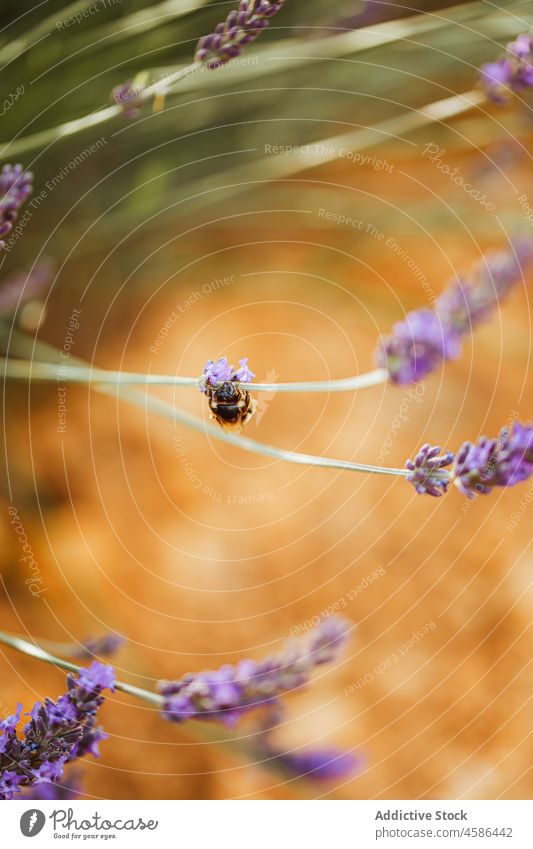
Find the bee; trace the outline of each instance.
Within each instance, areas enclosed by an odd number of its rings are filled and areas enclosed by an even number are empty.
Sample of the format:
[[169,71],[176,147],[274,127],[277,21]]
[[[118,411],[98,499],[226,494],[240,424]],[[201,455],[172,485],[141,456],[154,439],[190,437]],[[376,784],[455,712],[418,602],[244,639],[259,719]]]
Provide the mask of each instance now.
[[241,389],[235,381],[224,381],[221,385],[214,387],[207,385],[206,390],[210,412],[210,417],[216,420],[225,431],[242,430],[243,426],[253,415],[257,406],[257,402],[251,398],[249,393]]

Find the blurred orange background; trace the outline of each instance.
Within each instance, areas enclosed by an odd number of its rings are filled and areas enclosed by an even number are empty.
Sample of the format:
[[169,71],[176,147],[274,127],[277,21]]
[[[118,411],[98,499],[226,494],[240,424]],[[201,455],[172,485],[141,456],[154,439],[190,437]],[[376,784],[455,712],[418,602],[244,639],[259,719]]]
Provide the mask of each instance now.
[[[278,739],[287,746],[332,744],[362,753],[366,766],[353,779],[321,785],[284,779],[225,744],[202,741],[201,730],[164,723],[149,707],[117,694],[109,697],[101,715],[110,739],[101,745],[102,759],[83,764],[87,794],[105,798],[462,798],[528,798],[531,793],[531,519],[524,503],[529,484],[468,502],[455,489],[442,499],[420,498],[402,479],[300,467],[245,453],[81,387],[67,386],[67,432],[58,434],[55,385],[8,384],[5,426],[7,468],[13,497],[43,576],[46,592],[33,599],[21,579],[20,550],[7,516],[8,491],[1,517],[2,623],[7,631],[55,640],[77,640],[112,629],[129,641],[115,660],[119,677],[149,688],[159,679],[270,652],[332,604],[357,627],[349,649],[335,669],[321,671],[309,689],[291,696]],[[197,375],[208,358],[248,356],[259,381],[339,378],[371,369],[377,336],[428,299],[405,259],[385,245],[391,236],[420,268],[436,294],[488,249],[505,246],[506,228],[487,217],[421,154],[428,134],[409,152],[391,142],[374,152],[393,167],[385,172],[341,161],[256,190],[240,226],[208,222],[182,237],[183,221],[154,234],[153,249],[165,243],[165,263],[144,270],[150,285],[122,287],[121,268],[113,264],[105,271],[111,298],[97,285],[84,302],[73,352],[105,368]],[[495,433],[511,417],[530,418],[530,310],[528,289],[522,286],[502,309],[465,344],[463,358],[428,378],[420,392],[389,386],[336,395],[275,395],[263,400],[261,414],[246,427],[248,436],[289,449],[399,467],[426,440],[456,450],[464,439]],[[488,155],[454,149],[453,140],[470,131],[469,117],[455,121],[446,143],[446,162],[470,176],[498,205],[517,215],[508,187],[530,183],[529,157],[514,148],[498,174],[500,147],[488,148]],[[64,675],[4,648],[0,653],[3,709],[62,692]],[[41,337],[61,345],[67,317],[90,279],[88,265],[74,256],[52,296]],[[158,389],[158,395],[207,418],[205,398],[194,389]],[[319,208],[346,212],[365,223],[364,231],[323,222]],[[184,308],[156,355],[149,349],[177,304]],[[420,629],[425,633],[404,654],[401,647]],[[386,234],[383,242],[366,230],[369,224]],[[246,739],[252,728],[245,722],[236,735]],[[218,288],[211,281],[226,277],[232,281]]]

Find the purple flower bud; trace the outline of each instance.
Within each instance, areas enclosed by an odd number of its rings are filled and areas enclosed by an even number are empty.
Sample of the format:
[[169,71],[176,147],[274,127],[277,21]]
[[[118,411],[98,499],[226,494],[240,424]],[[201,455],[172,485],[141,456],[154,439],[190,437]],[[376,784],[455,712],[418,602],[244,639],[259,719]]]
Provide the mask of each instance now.
[[515,40],[507,45],[507,53],[499,60],[485,64],[481,69],[481,81],[488,97],[492,100],[499,103],[504,102],[509,99],[511,92],[533,86],[533,40],[529,34],[520,34]]
[[428,494],[435,497],[439,497],[446,493],[451,480],[450,472],[442,472],[444,468],[452,463],[454,456],[452,452],[447,452],[442,455],[440,446],[433,446],[424,443],[414,460],[406,460],[406,466],[412,473],[406,477],[408,481],[412,483],[418,494]]
[[132,81],[128,81],[112,88],[111,97],[114,102],[120,106],[125,117],[129,118],[133,118],[138,115],[143,104],[141,93],[142,89],[135,88]]
[[533,40],[531,35],[523,33],[517,36],[514,42],[510,42],[507,46],[508,51],[519,58],[524,59],[530,57],[533,50]]
[[[15,165],[5,164],[0,173],[0,236],[8,235],[17,217],[18,211],[24,202],[31,194],[33,190],[33,176],[31,172],[25,172],[20,164]],[[5,243],[0,240],[0,250],[5,249]]]
[[217,25],[214,32],[209,36],[202,37],[198,42],[195,54],[195,61],[200,62],[210,69],[217,69],[239,55],[245,45],[254,41],[269,24],[269,20],[283,8],[284,0],[263,0],[252,2],[241,0],[238,11],[232,9],[225,21]]
[[217,361],[209,360],[205,365],[203,371],[203,383],[200,387],[201,391],[206,392],[206,386],[216,387],[228,381],[232,381],[246,383],[250,383],[256,376],[248,366],[248,357],[240,359],[238,369],[228,363],[227,357],[222,357]]
[[231,379],[235,381],[244,383],[248,383],[252,382],[256,375],[249,368],[247,364],[249,359],[246,357],[239,360],[239,364],[240,368],[232,373]]
[[210,360],[205,364],[203,372],[204,376],[204,384],[205,384],[215,387],[224,382],[230,380],[234,367],[230,366],[226,357],[222,357],[216,362]]

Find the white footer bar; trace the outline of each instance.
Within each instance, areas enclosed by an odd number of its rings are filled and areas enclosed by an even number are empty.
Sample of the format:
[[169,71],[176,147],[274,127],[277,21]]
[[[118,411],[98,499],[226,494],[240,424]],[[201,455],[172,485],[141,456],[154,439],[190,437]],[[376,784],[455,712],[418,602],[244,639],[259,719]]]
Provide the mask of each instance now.
[[5,848],[86,845],[126,847],[188,847],[196,849],[287,849],[294,846],[309,849],[355,849],[405,847],[412,849],[439,849],[469,847],[473,849],[533,849],[533,801],[433,801],[429,802],[359,801],[143,801],[3,802],[0,806],[0,845]]

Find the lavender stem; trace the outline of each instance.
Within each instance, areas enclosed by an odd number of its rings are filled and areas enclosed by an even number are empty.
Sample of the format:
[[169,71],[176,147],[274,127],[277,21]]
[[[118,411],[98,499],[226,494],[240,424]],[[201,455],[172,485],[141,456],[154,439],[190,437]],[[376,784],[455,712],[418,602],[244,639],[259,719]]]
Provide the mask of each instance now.
[[[55,656],[36,644],[30,643],[20,637],[0,631],[0,642],[22,653],[65,670],[78,673],[82,668],[78,665]],[[161,708],[163,704],[163,698],[157,694],[117,680],[116,685],[116,689]]]
[[[70,383],[97,383],[117,385],[124,384],[143,385],[200,386],[202,378],[171,375],[135,373],[94,368],[86,368],[69,365],[67,369],[54,365],[37,361],[29,362],[25,360],[0,358],[0,368],[7,379],[29,379],[37,381],[58,381]],[[387,379],[387,370],[380,368],[370,372],[337,380],[278,383],[239,383],[242,387],[250,391],[287,392],[342,392],[365,388],[385,383]]]
[[257,441],[241,435],[235,435],[190,414],[180,408],[147,393],[143,393],[116,385],[116,389],[104,384],[96,382],[92,388],[107,395],[115,395],[136,406],[150,411],[175,423],[179,422],[185,426],[203,434],[207,434],[218,440],[235,446],[243,450],[297,464],[376,474],[406,477],[410,474],[407,469],[391,468],[357,463],[346,460],[325,457],[286,450]]
[[[246,437],[223,431],[220,427],[207,423],[178,407],[152,395],[117,385],[112,387],[103,383],[96,383],[92,388],[106,395],[117,396],[142,409],[150,411],[174,423],[178,422],[204,435],[208,434],[215,439],[230,444],[247,451],[297,464],[401,477],[406,478],[410,473],[407,469],[388,468],[290,451],[256,441]],[[36,352],[41,353],[43,357],[59,360],[61,351],[51,345],[32,340],[24,334],[0,324],[0,342],[6,342],[17,351],[31,357]],[[87,363],[79,358],[71,357],[69,361],[73,367],[78,366],[87,367]],[[48,363],[53,369],[58,366]]]

